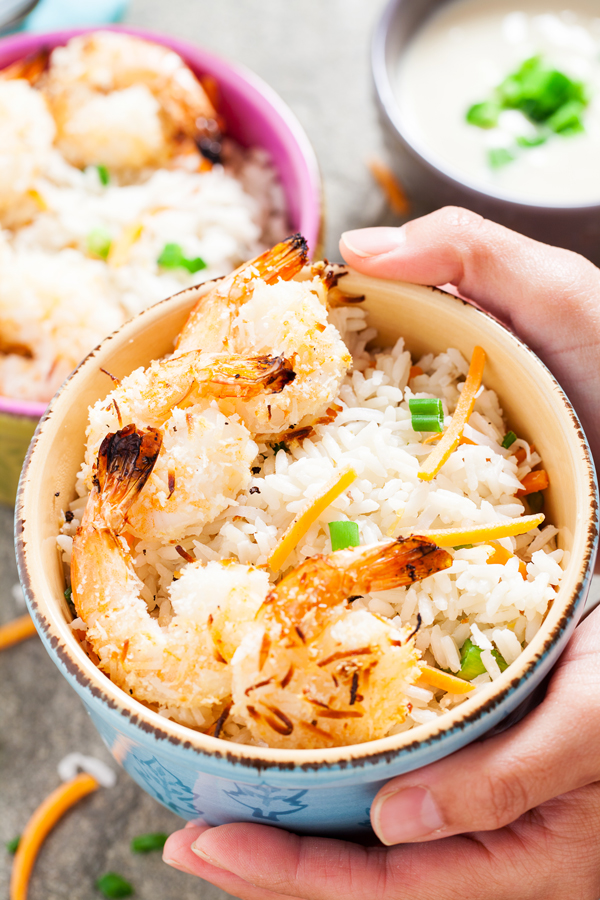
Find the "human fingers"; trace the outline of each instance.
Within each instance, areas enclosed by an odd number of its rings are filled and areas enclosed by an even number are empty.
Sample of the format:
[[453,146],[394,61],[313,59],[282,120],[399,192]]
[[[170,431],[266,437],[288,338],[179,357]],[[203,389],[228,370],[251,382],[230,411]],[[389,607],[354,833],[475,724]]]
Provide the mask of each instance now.
[[595,450],[600,456],[600,403],[596,386],[597,373],[600,363],[600,270],[577,254],[536,242],[464,209],[449,207],[408,223],[400,228],[376,228],[347,232],[341,238],[340,249],[346,261],[359,271],[378,277],[428,284],[453,284],[462,295],[475,301],[511,326],[549,366],[576,406]]
[[184,828],[171,834],[165,844],[163,852],[163,861],[168,865],[181,871],[208,881],[242,900],[285,900],[280,893],[274,893],[255,886],[245,881],[240,877],[210,863],[193,852],[192,845],[203,833],[211,828],[207,825],[195,825],[189,822]]
[[[265,825],[233,824],[213,829],[200,836],[195,845],[195,852],[234,873],[248,883],[269,892],[263,900],[294,898],[301,900],[458,900],[510,900],[568,899],[574,895],[549,891],[549,887],[564,871],[571,845],[567,839],[564,853],[556,840],[548,841],[543,829],[532,826],[527,836],[506,830],[479,839],[477,835],[453,837],[439,842],[390,848],[358,846],[341,840],[299,837]],[[255,900],[254,896],[241,891],[242,900]],[[578,859],[571,853],[569,863],[577,867]],[[575,880],[569,875],[569,890]],[[224,881],[213,881],[222,888]]]
[[389,845],[417,841],[432,841],[449,835],[499,829],[548,800],[600,779],[600,759],[597,754],[600,738],[600,669],[599,665],[600,613],[598,609],[578,629],[541,705],[517,725],[493,739],[473,744],[445,759],[391,780],[378,793],[370,810],[373,828],[382,842]]

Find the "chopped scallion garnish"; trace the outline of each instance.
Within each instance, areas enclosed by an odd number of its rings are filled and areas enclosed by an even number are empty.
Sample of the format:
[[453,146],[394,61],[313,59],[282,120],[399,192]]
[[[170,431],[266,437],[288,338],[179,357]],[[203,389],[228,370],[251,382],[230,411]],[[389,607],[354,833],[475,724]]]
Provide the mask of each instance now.
[[192,274],[205,268],[207,264],[201,257],[191,258],[186,257],[181,246],[175,243],[167,243],[157,260],[158,265],[164,268],[183,268]]
[[96,887],[104,896],[110,900],[113,898],[123,898],[132,895],[134,892],[133,886],[117,873],[109,872],[98,879],[95,884]]
[[86,241],[87,249],[89,253],[99,258],[104,259],[108,257],[112,242],[112,235],[104,228],[100,226],[93,229],[88,235]]
[[101,183],[104,186],[108,185],[110,181],[110,175],[108,170],[106,166],[100,163],[97,167],[98,176]]
[[488,99],[472,105],[466,112],[466,119],[469,124],[485,129],[491,129],[502,123],[500,115],[503,110],[519,110],[535,128],[536,134],[516,138],[513,148],[494,148],[488,152],[488,160],[491,167],[500,168],[515,159],[520,149],[535,147],[545,142],[552,132],[567,136],[584,131],[583,115],[589,102],[589,95],[584,84],[571,78],[566,74],[547,65],[539,55],[524,61],[518,70],[507,76]]
[[501,168],[515,159],[514,155],[507,147],[489,148],[488,155],[488,161],[491,167],[495,169]]
[[517,440],[517,435],[512,431],[508,431],[505,435],[501,445],[505,449],[509,449],[512,444]]
[[[481,657],[481,650],[469,637],[462,646],[460,659],[461,665],[460,670],[455,674],[460,678],[470,681],[474,678],[487,672]],[[492,654],[502,672],[507,668],[507,663],[497,650],[493,649]]]
[[287,453],[291,452],[288,446],[285,442],[281,441],[282,442],[276,442],[271,445],[273,451],[276,455],[281,449]]
[[411,423],[414,431],[429,432],[441,432],[443,423],[443,414],[442,403],[439,398],[414,398],[409,400],[409,407],[411,414]]
[[454,546],[453,549],[457,551],[460,550],[465,549],[469,549],[473,548],[474,545],[471,543],[465,543],[467,544],[462,544]]
[[20,834],[7,842],[6,843],[6,847],[7,851],[11,854],[15,854],[18,848],[21,838]]
[[146,853],[162,849],[163,848],[168,836],[166,833],[159,832],[143,834],[133,838],[130,845],[133,853]]
[[329,523],[329,529],[331,541],[332,551],[342,550],[350,547],[359,546],[360,542],[358,524],[352,521],[345,521],[334,521]]

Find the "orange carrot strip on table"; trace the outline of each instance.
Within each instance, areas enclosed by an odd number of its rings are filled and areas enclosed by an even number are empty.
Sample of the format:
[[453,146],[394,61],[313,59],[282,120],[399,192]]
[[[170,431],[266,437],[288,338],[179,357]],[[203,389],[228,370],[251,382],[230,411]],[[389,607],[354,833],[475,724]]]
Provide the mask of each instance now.
[[457,446],[473,409],[477,393],[481,385],[486,356],[484,350],[477,345],[474,349],[468,373],[451,422],[435,448],[423,463],[419,476],[422,480],[431,481],[437,474]]
[[26,614],[16,618],[0,627],[0,650],[5,649],[30,637],[36,634],[36,628],[29,614]]
[[382,190],[389,205],[392,211],[400,216],[404,216],[408,214],[410,210],[410,203],[402,186],[390,168],[378,158],[371,158],[368,162],[369,169]]
[[65,813],[82,798],[99,787],[99,783],[90,774],[84,773],[61,785],[44,800],[33,814],[24,829],[14,859],[10,887],[10,900],[26,900],[30,876],[39,850],[49,832]]

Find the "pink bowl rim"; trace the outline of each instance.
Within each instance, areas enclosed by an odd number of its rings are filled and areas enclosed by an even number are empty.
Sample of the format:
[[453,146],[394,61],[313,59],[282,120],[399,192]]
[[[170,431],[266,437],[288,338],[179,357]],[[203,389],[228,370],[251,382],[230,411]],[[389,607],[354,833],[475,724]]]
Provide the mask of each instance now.
[[[322,217],[322,192],[320,172],[315,152],[300,122],[285,102],[269,84],[245,66],[228,60],[188,41],[142,28],[110,25],[99,27],[85,27],[46,32],[14,35],[0,40],[0,69],[4,66],[3,57],[11,56],[17,59],[26,56],[44,46],[56,47],[65,43],[73,37],[90,32],[112,30],[122,32],[167,46],[200,69],[205,65],[217,79],[234,83],[241,93],[260,107],[272,130],[280,136],[307,198],[300,212],[299,229],[311,247],[316,247],[319,241]],[[0,395],[0,413],[36,419],[45,414],[47,403],[17,399]]]

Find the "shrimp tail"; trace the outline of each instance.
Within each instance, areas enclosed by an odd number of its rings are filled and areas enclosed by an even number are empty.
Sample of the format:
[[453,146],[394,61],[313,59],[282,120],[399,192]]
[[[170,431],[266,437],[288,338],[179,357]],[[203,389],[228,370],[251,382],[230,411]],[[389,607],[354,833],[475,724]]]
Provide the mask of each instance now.
[[217,393],[221,396],[232,396],[247,399],[266,390],[270,393],[280,393],[285,386],[293,381],[296,376],[291,363],[284,356],[272,357],[264,355],[249,358],[235,357],[219,361],[218,365],[214,367],[211,380],[211,391]]
[[5,80],[22,79],[28,81],[30,85],[34,86],[48,69],[50,55],[50,51],[47,47],[26,56],[22,59],[18,60],[1,70],[0,77]]
[[299,273],[308,260],[308,245],[302,234],[296,233],[255,259],[250,265],[258,269],[261,278],[268,284],[275,284],[279,278],[285,281],[289,280]]
[[99,450],[94,483],[102,518],[113,532],[120,533],[127,519],[127,514],[146,483],[153,469],[161,449],[162,439],[159,431],[150,427],[146,431],[138,430],[134,424],[126,427],[105,437]]
[[422,580],[427,577],[452,565],[452,557],[448,552],[426,538],[417,536],[406,538],[397,538],[393,543],[380,547],[375,546],[365,554],[363,553],[355,565],[350,565],[345,574],[346,578],[353,583],[349,586],[360,593],[367,593],[371,591],[382,591],[411,584]]

